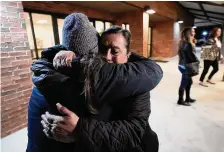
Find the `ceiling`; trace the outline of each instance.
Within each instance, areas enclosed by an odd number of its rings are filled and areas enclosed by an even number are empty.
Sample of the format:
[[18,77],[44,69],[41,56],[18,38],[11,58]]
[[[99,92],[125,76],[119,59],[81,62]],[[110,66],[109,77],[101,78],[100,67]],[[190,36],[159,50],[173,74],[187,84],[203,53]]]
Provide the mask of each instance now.
[[104,11],[112,13],[121,13],[125,12],[138,10],[139,8],[129,5],[128,5],[125,3],[117,1],[66,1],[66,3],[74,4],[75,5],[84,7],[89,8],[100,11]]
[[195,21],[194,22],[195,26],[207,26],[220,24],[224,24],[224,1],[192,1],[188,2],[184,1],[180,1],[177,3],[180,3],[182,7],[195,17]]
[[[122,13],[131,11],[135,11],[144,8],[142,8],[138,6],[133,5],[127,2],[121,1],[66,1],[66,3],[69,3],[73,5],[80,6],[96,10],[100,11],[104,11],[112,13]],[[155,23],[158,22],[162,22],[170,20],[169,18],[161,16],[155,13],[155,14],[149,16],[150,21]]]
[[154,14],[149,16],[149,21],[154,23],[163,22],[171,20],[171,19],[157,14],[156,13]]
[[[66,1],[66,3],[69,3],[73,5],[80,6],[96,10],[100,11],[104,11],[112,13],[122,13],[131,11],[135,11],[143,8],[136,6],[133,5],[128,3],[129,2],[119,1]],[[162,22],[170,20],[170,19],[159,15],[155,13],[155,14],[149,16],[150,21],[155,22]],[[115,6],[117,7],[114,7]]]

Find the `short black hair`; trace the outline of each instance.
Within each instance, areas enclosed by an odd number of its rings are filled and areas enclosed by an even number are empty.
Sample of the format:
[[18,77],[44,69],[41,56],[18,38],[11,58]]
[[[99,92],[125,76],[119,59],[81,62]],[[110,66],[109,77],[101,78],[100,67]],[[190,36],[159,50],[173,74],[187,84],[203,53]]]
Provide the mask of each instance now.
[[118,34],[118,33],[122,34],[126,42],[126,45],[125,45],[128,53],[130,50],[131,34],[129,30],[124,29],[120,26],[115,25],[113,26],[112,26],[103,32],[101,36],[101,39],[105,36],[109,34]]

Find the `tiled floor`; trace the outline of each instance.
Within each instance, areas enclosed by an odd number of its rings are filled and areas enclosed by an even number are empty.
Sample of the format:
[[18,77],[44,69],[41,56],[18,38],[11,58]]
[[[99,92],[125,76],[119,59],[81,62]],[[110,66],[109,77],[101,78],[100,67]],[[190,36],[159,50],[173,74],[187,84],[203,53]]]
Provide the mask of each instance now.
[[[214,85],[209,85],[208,89],[198,85],[199,76],[194,77],[194,83],[192,89],[192,97],[198,100],[190,107],[179,106],[176,104],[177,98],[177,93],[181,76],[177,68],[177,58],[173,58],[169,63],[159,63],[163,69],[164,73],[164,77],[161,83],[157,87],[156,89],[151,92],[152,112],[149,121],[153,129],[157,132],[160,142],[160,152],[224,152],[224,84],[221,80],[224,72],[224,64],[220,65],[220,71],[215,75],[213,80],[218,84]],[[26,147],[27,139],[27,133],[26,128],[1,140],[2,142],[2,152],[24,152]],[[202,71],[201,67],[200,71]]]

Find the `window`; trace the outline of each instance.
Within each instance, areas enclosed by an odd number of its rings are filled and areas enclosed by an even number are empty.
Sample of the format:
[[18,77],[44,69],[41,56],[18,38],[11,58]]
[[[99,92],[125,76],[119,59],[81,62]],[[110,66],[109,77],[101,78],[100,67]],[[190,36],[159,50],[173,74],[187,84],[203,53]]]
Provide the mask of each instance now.
[[62,39],[62,29],[64,21],[64,19],[66,16],[67,15],[62,15],[58,16],[53,14],[43,14],[32,12],[25,12],[26,18],[26,25],[28,37],[31,53],[33,59],[37,59],[41,57],[41,53],[43,50],[44,49],[55,45],[61,43]]
[[30,13],[24,13],[25,15],[25,19],[27,32],[29,45],[31,53],[32,58],[37,58],[35,50],[34,41],[33,36],[34,38],[31,26],[31,20],[29,14]]
[[102,32],[109,28],[113,25],[113,23],[109,21],[105,21],[99,20],[90,19],[90,23],[94,26],[99,33],[102,34]]
[[[68,15],[46,14],[48,13],[25,12],[26,18],[26,25],[28,37],[31,53],[33,59],[37,59],[41,57],[41,53],[43,49],[53,46],[56,44],[61,44],[62,42],[62,31],[64,22],[64,18]],[[113,25],[112,22],[108,21],[104,21],[100,20],[90,19],[90,24],[92,24],[100,34],[106,29],[107,29]]]
[[129,30],[131,30],[128,28],[130,28],[129,24],[126,24],[126,29]]
[[42,50],[45,48],[47,48],[55,45],[54,35],[53,30],[52,23],[52,19],[50,15],[48,15],[32,13],[33,24],[35,36],[36,42],[38,53],[38,57],[42,56],[41,55]]
[[57,19],[58,28],[58,32],[59,36],[60,44],[62,43],[62,31],[64,20],[65,19]]
[[112,23],[110,22],[105,22],[105,30],[111,27],[112,25]]
[[122,24],[122,28],[125,29],[125,24]]
[[122,24],[122,28],[130,31],[130,25],[128,24]]
[[95,27],[97,31],[100,35],[104,32],[104,22],[100,21],[95,21]]
[[107,29],[111,27],[113,25],[112,22],[107,21],[93,20],[92,19],[91,23],[94,27],[95,26],[96,29],[100,35]]
[[90,20],[90,24],[94,26],[93,22],[91,21]]

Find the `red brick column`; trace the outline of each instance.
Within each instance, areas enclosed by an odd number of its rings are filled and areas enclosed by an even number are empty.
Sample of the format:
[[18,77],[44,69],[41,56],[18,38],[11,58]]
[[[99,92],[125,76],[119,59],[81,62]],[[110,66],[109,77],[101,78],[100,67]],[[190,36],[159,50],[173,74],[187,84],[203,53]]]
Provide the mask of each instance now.
[[115,23],[116,25],[120,25],[120,27],[122,23],[126,23],[130,25],[130,29],[132,36],[131,49],[140,55],[143,55],[147,57],[148,53],[148,44],[147,46],[148,40],[148,33],[149,19],[147,14],[143,14],[145,13],[141,10],[136,10],[138,11],[124,13],[117,15]]
[[23,10],[21,2],[1,2],[1,17],[0,21],[1,25],[1,59],[1,138],[6,136],[18,130],[27,126],[27,106],[32,88],[31,77],[31,73],[29,69],[32,62],[28,40],[27,36],[25,20],[23,17]]
[[174,48],[173,47],[173,29],[174,21],[170,20],[172,21],[161,22],[157,23],[156,24],[152,31],[153,32],[152,37],[152,56],[155,57],[172,57],[173,55]]

